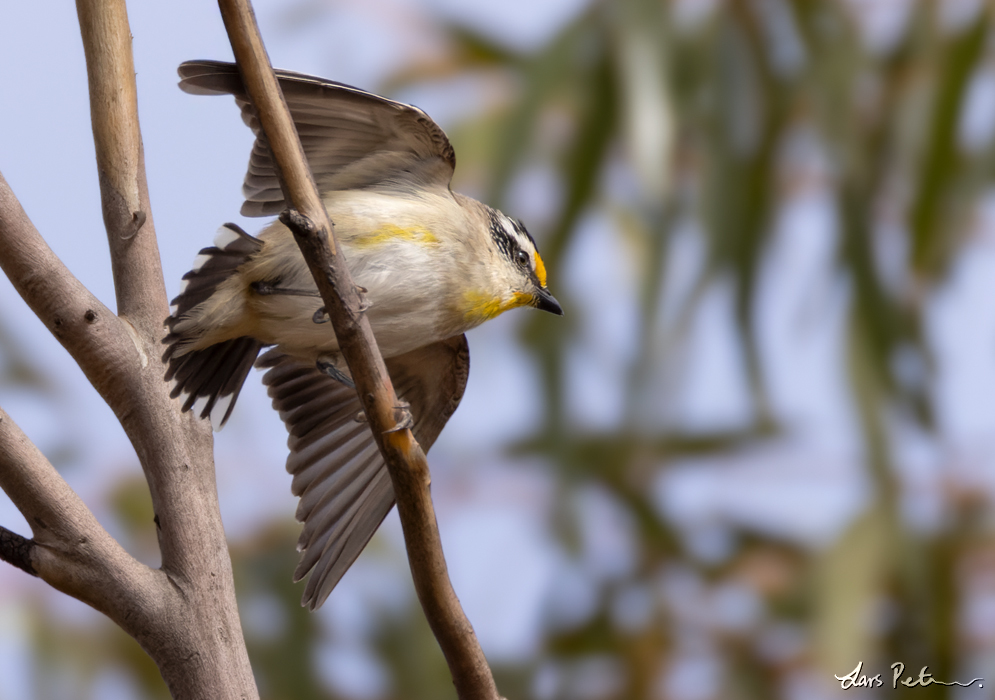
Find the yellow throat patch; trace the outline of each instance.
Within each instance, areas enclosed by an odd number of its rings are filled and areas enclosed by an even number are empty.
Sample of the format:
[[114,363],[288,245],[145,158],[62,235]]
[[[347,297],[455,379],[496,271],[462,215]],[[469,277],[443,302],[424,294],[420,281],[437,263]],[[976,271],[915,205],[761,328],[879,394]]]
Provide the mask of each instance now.
[[477,325],[493,318],[508,310],[522,306],[531,304],[533,300],[532,295],[516,291],[509,300],[497,298],[483,292],[470,291],[463,294],[464,308],[464,317],[467,322]]

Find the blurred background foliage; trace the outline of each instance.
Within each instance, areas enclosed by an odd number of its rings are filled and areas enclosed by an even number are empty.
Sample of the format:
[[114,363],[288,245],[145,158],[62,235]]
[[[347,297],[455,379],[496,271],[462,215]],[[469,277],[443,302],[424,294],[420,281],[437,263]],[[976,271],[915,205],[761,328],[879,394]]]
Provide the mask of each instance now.
[[[554,291],[567,312],[562,322],[525,314],[516,327],[541,380],[541,410],[530,435],[505,446],[505,458],[541,472],[553,487],[545,522],[570,575],[554,580],[532,654],[494,664],[499,686],[507,698],[568,699],[821,698],[842,693],[834,679],[858,665],[890,682],[890,663],[901,660],[913,677],[924,664],[940,680],[990,679],[966,691],[937,685],[906,691],[920,698],[991,697],[995,679],[995,560],[991,482],[958,468],[941,402],[948,358],[933,315],[968,260],[991,237],[995,131],[995,23],[989,3],[837,0],[602,0],[589,3],[541,45],[524,50],[439,14],[430,18],[442,41],[430,58],[411,61],[378,88],[395,96],[425,85],[487,84],[497,96],[449,131],[459,158],[457,187],[526,220],[542,251]],[[299,608],[300,587],[290,584],[297,527],[288,519],[232,546],[245,626],[262,696],[269,698],[454,698],[445,665],[413,597],[366,610],[365,635],[372,657],[348,655],[330,668],[319,651],[329,638],[319,618]],[[38,606],[36,662],[40,697],[68,697],[81,676],[130,697],[165,697],[158,673],[137,648],[106,622],[74,627],[46,606]],[[780,504],[840,480],[852,483],[834,525],[811,537],[723,512],[685,521],[679,477],[698,469],[715,477],[704,484],[732,490],[726,510],[763,499],[749,483]],[[719,377],[692,385],[742,407],[711,416],[682,388],[697,359],[707,365],[712,342],[727,344],[742,398]],[[143,484],[127,482],[113,499],[121,533],[150,532],[151,514]],[[47,390],[43,373],[0,331],[3,382]],[[822,247],[825,276],[800,291],[778,286],[792,271],[791,245]],[[800,418],[783,385],[842,414],[840,437],[820,438],[820,420]],[[828,377],[785,369],[808,333],[826,336]],[[628,551],[628,560],[605,573],[588,554],[604,529],[623,533],[607,549]],[[773,353],[768,312],[780,301],[794,304],[783,350]],[[337,3],[288,4],[287,29],[339,11]],[[343,685],[334,669],[372,664],[369,681]],[[154,537],[135,535],[129,546],[154,562]],[[995,364],[995,338],[985,335],[980,355]],[[407,575],[395,562],[374,570],[382,576]],[[799,505],[815,520],[821,501],[805,499]],[[728,300],[728,314],[715,321],[715,298]],[[976,460],[987,474],[995,463],[990,451]],[[726,330],[700,337],[702,325]]]

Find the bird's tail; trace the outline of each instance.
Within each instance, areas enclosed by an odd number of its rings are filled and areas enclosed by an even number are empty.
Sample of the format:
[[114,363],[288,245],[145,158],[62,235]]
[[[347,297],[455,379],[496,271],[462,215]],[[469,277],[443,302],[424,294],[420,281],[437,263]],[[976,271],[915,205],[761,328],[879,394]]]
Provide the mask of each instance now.
[[162,360],[168,364],[164,378],[172,383],[171,397],[182,397],[182,411],[192,410],[201,417],[210,417],[214,430],[220,430],[230,415],[241,388],[263,344],[254,338],[245,336],[223,341],[201,349],[187,349],[205,333],[201,325],[189,322],[191,311],[211,297],[220,285],[226,280],[247,260],[261,248],[261,242],[229,222],[219,229],[214,240],[215,245],[201,250],[190,272],[184,275],[180,293],[172,302],[171,315],[165,322],[170,332],[162,341],[168,345]]

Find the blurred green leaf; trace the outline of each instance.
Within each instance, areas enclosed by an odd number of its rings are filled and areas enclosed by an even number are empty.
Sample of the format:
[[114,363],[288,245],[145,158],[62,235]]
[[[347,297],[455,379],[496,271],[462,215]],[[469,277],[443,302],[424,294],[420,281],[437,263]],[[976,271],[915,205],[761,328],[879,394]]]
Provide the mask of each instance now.
[[946,264],[957,240],[951,230],[952,214],[944,205],[949,203],[952,187],[963,167],[958,142],[958,131],[969,82],[977,67],[990,34],[989,20],[986,13],[981,13],[976,21],[967,29],[947,42],[937,77],[930,128],[910,214],[912,234],[912,264],[919,273],[927,277],[934,277]]

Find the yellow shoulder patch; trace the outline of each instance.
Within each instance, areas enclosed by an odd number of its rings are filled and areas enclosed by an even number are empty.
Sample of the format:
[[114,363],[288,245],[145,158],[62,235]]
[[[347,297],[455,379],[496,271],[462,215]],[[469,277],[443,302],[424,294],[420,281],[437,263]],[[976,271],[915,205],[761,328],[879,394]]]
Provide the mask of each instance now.
[[391,224],[387,224],[367,234],[357,237],[355,241],[357,245],[370,247],[382,245],[394,241],[404,241],[422,245],[430,245],[437,244],[438,240],[434,234],[426,228],[417,226],[411,227],[403,227]]

